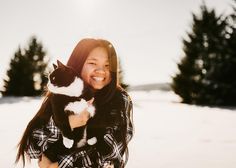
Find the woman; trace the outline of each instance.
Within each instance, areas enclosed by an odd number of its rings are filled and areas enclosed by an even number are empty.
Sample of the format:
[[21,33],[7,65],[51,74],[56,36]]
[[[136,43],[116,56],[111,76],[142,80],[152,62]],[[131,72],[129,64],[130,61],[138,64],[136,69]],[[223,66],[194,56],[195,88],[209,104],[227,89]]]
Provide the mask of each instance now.
[[[85,148],[60,156],[60,160],[53,163],[47,156],[54,150],[53,145],[60,133],[60,130],[56,127],[54,122],[50,119],[52,114],[50,110],[49,102],[50,98],[50,93],[48,92],[44,101],[40,109],[33,119],[29,123],[19,144],[19,149],[16,160],[17,163],[22,156],[24,164],[25,152],[31,158],[39,158],[39,167],[108,167],[109,164],[117,168],[124,167],[128,157],[128,143],[131,139],[133,135],[132,114],[132,103],[130,98],[126,92],[120,87],[118,79],[118,69],[117,56],[113,45],[108,41],[101,39],[82,39],[77,45],[73,51],[66,65],[74,68],[79,75],[91,88],[94,92],[94,101],[96,108],[96,113],[95,117],[89,120],[89,114],[85,109],[81,115],[69,115],[69,123],[71,128],[77,128],[86,124],[94,123],[92,124],[97,126],[95,129],[97,133],[97,143],[93,146],[88,146]],[[123,159],[125,154],[125,160]]]

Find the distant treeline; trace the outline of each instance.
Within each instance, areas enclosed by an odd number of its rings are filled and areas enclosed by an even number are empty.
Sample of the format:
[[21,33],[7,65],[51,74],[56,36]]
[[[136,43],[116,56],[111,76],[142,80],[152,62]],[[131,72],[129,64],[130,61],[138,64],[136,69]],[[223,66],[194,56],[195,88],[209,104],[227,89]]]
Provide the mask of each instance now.
[[152,84],[148,84],[136,85],[134,86],[130,85],[128,89],[130,91],[149,91],[156,90],[167,91],[171,91],[171,88],[170,83],[154,83]]

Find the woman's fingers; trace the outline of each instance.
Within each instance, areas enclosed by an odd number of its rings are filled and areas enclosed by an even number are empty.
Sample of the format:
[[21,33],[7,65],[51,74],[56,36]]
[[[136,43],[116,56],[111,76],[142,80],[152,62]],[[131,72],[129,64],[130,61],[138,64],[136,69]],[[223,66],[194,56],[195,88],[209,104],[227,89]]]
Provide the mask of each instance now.
[[87,102],[88,107],[82,111],[77,114],[73,115],[70,115],[69,118],[69,122],[72,129],[77,128],[75,127],[79,127],[85,125],[86,125],[87,122],[91,116],[90,115],[89,109],[91,109],[90,107],[92,104],[94,100],[94,98],[93,98],[88,101]]
[[95,114],[95,107],[93,106],[94,98],[94,97],[87,102],[88,107],[87,108],[87,112],[89,113],[89,117],[93,117]]
[[40,168],[48,168],[48,167],[52,162],[44,155],[43,154],[41,158],[38,163],[38,164]]
[[90,113],[86,110],[83,111],[83,112],[78,115],[81,117],[86,123],[87,121],[90,117]]
[[94,97],[92,98],[88,101],[87,100],[88,105],[92,105],[93,101],[94,101]]
[[48,168],[58,168],[58,166],[59,166],[57,162],[54,162],[56,163],[52,163],[51,166],[50,164]]

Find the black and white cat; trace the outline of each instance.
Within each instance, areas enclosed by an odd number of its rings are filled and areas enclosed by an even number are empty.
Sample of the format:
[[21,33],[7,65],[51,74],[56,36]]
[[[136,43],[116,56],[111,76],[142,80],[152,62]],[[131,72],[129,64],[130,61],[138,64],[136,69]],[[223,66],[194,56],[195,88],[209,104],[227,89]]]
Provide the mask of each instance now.
[[50,100],[53,117],[53,119],[57,127],[61,130],[63,139],[63,143],[66,148],[74,147],[79,148],[87,144],[92,145],[96,144],[97,139],[91,135],[89,135],[89,131],[86,125],[78,128],[76,132],[71,129],[68,116],[71,114],[78,114],[86,109],[90,113],[90,117],[93,117],[95,114],[95,107],[86,101],[90,101],[93,96],[92,92],[78,76],[74,69],[61,63],[61,62],[57,60],[57,65],[53,64],[54,68],[53,72],[49,74],[48,89],[51,92],[52,96]]

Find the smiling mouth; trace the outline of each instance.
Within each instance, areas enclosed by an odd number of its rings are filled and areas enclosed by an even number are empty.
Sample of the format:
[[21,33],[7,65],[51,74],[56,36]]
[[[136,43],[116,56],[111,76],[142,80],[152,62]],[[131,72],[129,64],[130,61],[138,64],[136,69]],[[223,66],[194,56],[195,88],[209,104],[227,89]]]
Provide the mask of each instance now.
[[92,79],[98,82],[104,81],[106,79],[103,77],[92,77]]

